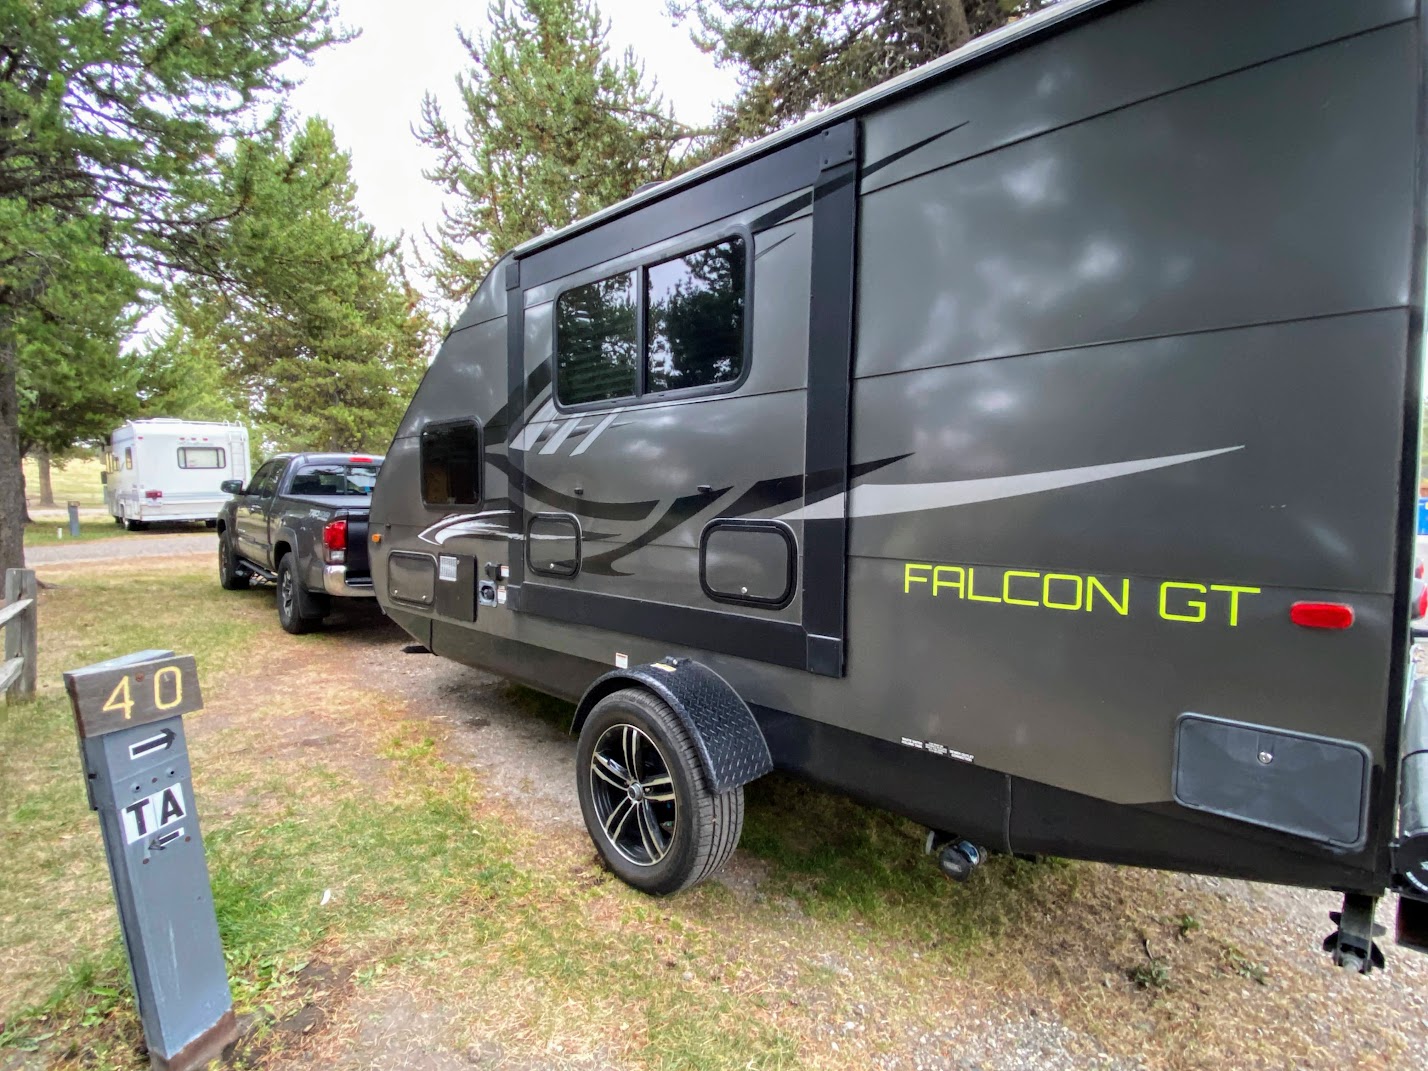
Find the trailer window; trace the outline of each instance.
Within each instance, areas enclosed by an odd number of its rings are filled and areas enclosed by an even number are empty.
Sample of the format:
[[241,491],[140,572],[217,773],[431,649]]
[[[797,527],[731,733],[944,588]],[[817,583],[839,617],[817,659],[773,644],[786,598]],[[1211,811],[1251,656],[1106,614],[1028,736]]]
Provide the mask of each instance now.
[[745,242],[736,237],[649,267],[646,271],[646,391],[660,391],[713,385],[737,380],[742,371],[744,351]]
[[124,466],[126,470],[132,470],[133,466],[132,448],[126,447],[124,453],[125,462]]
[[636,392],[637,330],[635,272],[628,272],[560,293],[556,303],[556,396],[563,405],[576,405],[633,396]]
[[421,434],[422,499],[429,506],[474,506],[479,504],[481,491],[480,480],[482,460],[480,428],[473,420],[425,426]]
[[179,447],[178,452],[179,468],[184,469],[220,469],[226,467],[226,452],[222,448],[214,447]]

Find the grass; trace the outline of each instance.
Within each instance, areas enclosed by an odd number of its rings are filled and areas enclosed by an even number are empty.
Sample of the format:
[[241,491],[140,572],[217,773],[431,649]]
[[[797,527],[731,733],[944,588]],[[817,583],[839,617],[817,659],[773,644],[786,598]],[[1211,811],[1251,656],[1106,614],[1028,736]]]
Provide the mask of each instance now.
[[[61,545],[73,542],[85,542],[133,535],[109,520],[81,520],[79,537],[71,536],[67,521],[58,520],[53,522],[37,522],[25,525],[24,546],[40,546]],[[62,529],[62,535],[57,534],[57,529]]]
[[[777,776],[750,786],[744,839],[726,878],[667,901],[642,897],[608,876],[579,829],[535,821],[520,799],[498,795],[453,749],[451,723],[368,678],[405,640],[358,649],[339,632],[292,638],[277,631],[270,592],[219,593],[206,560],[137,576],[123,562],[55,571],[62,585],[41,592],[42,695],[33,703],[0,708],[0,1067],[14,1049],[54,1067],[130,1071],[146,1066],[97,832],[77,774],[71,717],[57,683],[60,670],[145,647],[175,647],[196,654],[208,708],[186,720],[214,895],[236,1009],[253,1024],[239,1066],[263,1066],[300,1045],[310,1066],[406,1066],[411,1045],[435,1043],[459,1054],[493,1041],[519,1065],[608,1064],[652,1071],[798,1071],[947,1055],[918,1041],[948,1028],[1039,1010],[1095,1039],[1080,1063],[1096,1066],[1098,1048],[1134,1053],[1146,1067],[1313,1065],[1318,1051],[1293,1011],[1312,988],[1308,973],[1267,968],[1265,949],[1219,897],[1169,892],[1158,874],[994,857],[964,885],[948,884],[925,855],[916,825]],[[572,708],[513,687],[499,698],[561,733]],[[1345,1022],[1372,1029],[1375,997],[1338,996]],[[303,1035],[307,1007],[321,1006],[327,1026]],[[1359,1052],[1396,1052],[1379,1037],[1355,1043]],[[419,1009],[419,1038],[395,1010]]]
[[[104,505],[103,487],[100,480],[103,464],[97,457],[76,457],[63,462],[53,462],[51,468],[51,481],[56,508],[63,508],[69,501],[76,501],[86,507],[99,507]],[[32,509],[38,507],[39,499],[38,466],[32,457],[26,457],[23,462],[27,498]]]

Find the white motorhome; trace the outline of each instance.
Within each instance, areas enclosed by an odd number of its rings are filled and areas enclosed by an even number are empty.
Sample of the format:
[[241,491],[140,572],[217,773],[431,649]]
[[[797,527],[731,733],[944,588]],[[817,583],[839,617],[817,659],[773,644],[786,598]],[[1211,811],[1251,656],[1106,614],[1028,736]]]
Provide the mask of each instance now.
[[136,531],[152,521],[205,521],[211,527],[228,496],[219,489],[222,482],[230,479],[247,480],[249,473],[249,438],[247,429],[236,423],[179,420],[172,417],[131,420],[113,432],[105,453],[105,502],[116,522]]

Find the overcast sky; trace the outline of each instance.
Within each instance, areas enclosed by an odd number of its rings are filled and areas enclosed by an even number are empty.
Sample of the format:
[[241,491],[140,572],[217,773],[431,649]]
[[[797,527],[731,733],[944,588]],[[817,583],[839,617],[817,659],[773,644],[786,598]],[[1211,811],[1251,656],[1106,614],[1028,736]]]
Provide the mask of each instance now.
[[[351,153],[361,211],[384,237],[404,233],[410,243],[440,219],[441,194],[420,174],[431,159],[409,131],[418,120],[423,94],[433,91],[454,120],[458,112],[453,79],[470,62],[455,34],[457,24],[471,32],[486,28],[486,5],[480,0],[339,0],[342,23],[363,32],[355,42],[327,49],[299,74],[304,81],[293,96],[293,107],[303,115],[322,115],[333,125],[339,143]],[[611,24],[610,42],[616,50],[632,46],[682,121],[698,124],[709,120],[716,102],[734,95],[734,77],[692,46],[687,26],[674,27],[663,11],[663,0],[604,0],[600,7]]]

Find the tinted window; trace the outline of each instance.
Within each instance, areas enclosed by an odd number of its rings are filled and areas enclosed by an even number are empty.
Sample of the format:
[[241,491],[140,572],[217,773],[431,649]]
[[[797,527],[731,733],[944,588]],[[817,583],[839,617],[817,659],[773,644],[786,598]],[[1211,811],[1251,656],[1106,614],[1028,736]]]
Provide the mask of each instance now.
[[132,449],[126,447],[124,453],[126,470],[132,470],[133,466]]
[[310,495],[365,496],[371,494],[379,471],[379,463],[329,463],[315,463],[304,465],[295,473],[289,493],[295,495]]
[[557,378],[557,398],[562,404],[573,405],[631,396],[635,393],[637,340],[635,272],[629,272],[561,293],[556,302]]
[[179,468],[184,469],[219,469],[226,466],[226,453],[222,448],[212,447],[179,447],[178,452]]
[[736,238],[648,267],[646,275],[647,341],[646,390],[653,391],[706,386],[736,380],[741,373],[744,353],[745,243],[741,238]]
[[480,500],[480,476],[482,459],[479,427],[473,422],[465,422],[429,425],[423,429],[421,436],[422,496],[424,503],[435,506],[464,505],[478,505]]
[[581,550],[580,528],[577,520],[571,514],[535,514],[529,523],[527,534],[527,562],[533,572],[546,575],[569,577],[576,575],[579,569]]
[[271,461],[260,468],[248,490],[248,494],[260,497],[270,497],[275,493],[278,476],[285,462],[279,461]]

